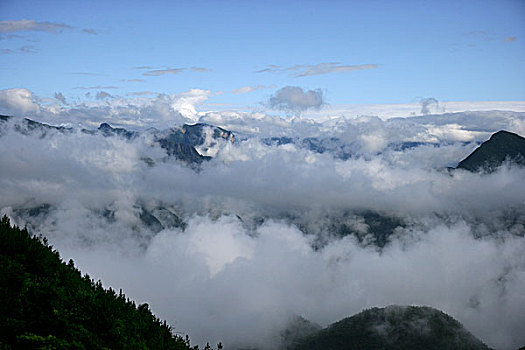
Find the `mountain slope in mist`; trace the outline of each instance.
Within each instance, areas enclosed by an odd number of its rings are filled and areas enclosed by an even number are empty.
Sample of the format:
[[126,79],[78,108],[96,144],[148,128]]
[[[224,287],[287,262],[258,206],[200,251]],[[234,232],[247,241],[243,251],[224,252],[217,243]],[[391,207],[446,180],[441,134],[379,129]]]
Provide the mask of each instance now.
[[[217,146],[217,142],[224,141],[234,142],[235,138],[232,132],[218,127],[202,123],[198,123],[191,125],[185,124],[179,128],[173,127],[162,131],[154,129],[150,129],[145,133],[152,135],[154,143],[166,151],[167,155],[181,161],[190,166],[195,166],[211,159],[210,150]],[[53,132],[66,133],[71,133],[75,131],[72,127],[54,126],[32,120],[27,118],[21,119],[15,118],[8,116],[1,116],[0,122],[7,123],[5,122],[13,121],[14,130],[25,135],[37,134],[41,138],[48,136]],[[130,141],[141,136],[141,133],[137,131],[130,131],[124,128],[114,128],[107,123],[103,123],[95,130],[81,128],[82,132],[89,135],[95,135],[99,133],[105,137],[110,137],[115,136]],[[153,160],[147,158],[142,159],[149,165],[154,165]]]
[[456,320],[441,311],[427,307],[405,306],[390,306],[385,308],[374,308],[365,310],[358,314],[335,323],[320,331],[301,340],[295,345],[289,348],[296,350],[322,350],[326,349],[335,350],[358,350],[362,349],[373,350],[387,349],[396,350],[490,350],[487,346],[473,336]]

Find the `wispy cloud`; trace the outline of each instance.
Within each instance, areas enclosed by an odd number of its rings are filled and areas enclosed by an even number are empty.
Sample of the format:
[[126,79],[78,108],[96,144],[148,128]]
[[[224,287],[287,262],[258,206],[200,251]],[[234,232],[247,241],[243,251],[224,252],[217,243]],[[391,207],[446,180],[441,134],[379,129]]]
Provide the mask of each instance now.
[[0,35],[0,40],[13,39],[24,39],[27,37],[17,34],[9,34],[7,35]]
[[98,91],[96,94],[96,99],[98,100],[102,100],[104,99],[113,97],[112,95],[104,91]]
[[492,41],[496,40],[499,35],[498,34],[491,31],[481,30],[476,30],[464,33],[465,36],[475,39],[479,40],[488,41]]
[[199,72],[202,73],[206,72],[210,72],[211,70],[210,68],[194,66],[190,67],[169,68],[155,69],[151,66],[137,66],[132,69],[148,70],[141,75],[145,76],[160,76],[170,74],[178,74],[185,71]]
[[276,86],[277,85],[272,85],[268,86],[264,85],[258,85],[256,86],[246,86],[233,90],[233,93],[236,94],[243,94],[252,92],[263,89],[271,88],[275,88]]
[[154,95],[158,95],[158,93],[150,91],[139,91],[135,92],[131,92],[126,94],[126,95],[131,96],[139,96]]
[[36,53],[39,51],[34,46],[30,45],[26,45],[26,46],[19,47],[18,49],[0,49],[0,53],[5,54],[18,54],[16,53],[23,54]]
[[109,76],[106,74],[97,73],[89,72],[70,72],[65,74],[71,75],[75,75],[92,76]]
[[513,42],[517,40],[517,37],[505,37],[504,40],[504,42]]
[[75,27],[62,23],[56,22],[52,22],[44,21],[40,22],[33,20],[22,19],[24,20],[14,20],[0,21],[0,33],[8,33],[22,31],[39,31],[53,33],[58,33],[64,30],[71,30],[75,29]]
[[151,70],[143,73],[142,75],[147,76],[160,76],[170,74],[177,74],[182,72],[187,69],[185,68],[170,68],[166,69],[161,69]]
[[54,97],[63,104],[67,104],[65,96],[60,92],[55,92]]
[[269,65],[264,68],[260,70],[256,71],[257,73],[276,72],[290,72],[291,75],[297,77],[303,77],[310,76],[333,73],[341,73],[359,70],[374,69],[379,66],[376,64],[344,65],[338,62],[327,62],[314,65],[296,65],[288,67],[279,66],[275,65]]
[[190,68],[190,69],[195,72],[208,72],[212,71],[212,69],[203,67],[194,67],[196,66]]
[[96,86],[86,87],[79,86],[74,88],[74,89],[83,90],[87,90],[104,89],[117,89],[120,87],[114,86]]
[[122,79],[119,81],[126,82],[142,82],[145,80],[143,79]]
[[[86,34],[98,34],[95,30],[91,28],[80,29],[80,28],[63,23],[57,22],[43,21],[39,21],[24,19],[20,20],[10,20],[0,21],[0,33],[11,33],[27,31],[39,32],[56,33],[54,34],[61,33],[64,31],[79,31]],[[14,38],[13,33],[6,38]]]
[[440,108],[440,106],[439,102],[436,98],[432,97],[428,97],[426,98],[421,98],[420,100],[421,108],[420,113],[425,115],[431,113],[431,109],[434,109],[436,113],[437,112],[444,112],[444,108]]

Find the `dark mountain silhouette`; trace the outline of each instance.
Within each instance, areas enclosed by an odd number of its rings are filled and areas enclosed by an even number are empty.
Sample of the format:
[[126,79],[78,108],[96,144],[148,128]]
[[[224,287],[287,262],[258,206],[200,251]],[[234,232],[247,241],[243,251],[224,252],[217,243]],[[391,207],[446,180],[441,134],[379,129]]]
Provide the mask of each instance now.
[[523,166],[525,166],[525,138],[513,133],[506,131],[499,131],[491,136],[490,139],[484,142],[472,153],[458,164],[457,169],[464,169],[473,172],[481,171],[490,172],[494,171],[506,161]]
[[372,350],[386,349],[393,350],[481,350],[488,350],[489,348],[465,329],[457,320],[438,310],[428,307],[404,306],[391,306],[384,308],[374,308],[366,310],[358,314],[335,323],[326,328],[298,341],[288,349],[301,350],[314,350],[318,349],[343,350],[363,349]]

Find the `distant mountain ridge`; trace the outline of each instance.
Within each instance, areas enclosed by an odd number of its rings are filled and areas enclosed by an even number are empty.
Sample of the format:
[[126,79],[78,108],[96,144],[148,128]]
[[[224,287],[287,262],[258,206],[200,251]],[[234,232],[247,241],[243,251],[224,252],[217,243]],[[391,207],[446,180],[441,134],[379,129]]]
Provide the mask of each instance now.
[[[217,142],[224,141],[235,142],[235,136],[232,132],[222,128],[203,123],[192,124],[194,125],[185,124],[180,128],[171,128],[167,130],[158,130],[154,129],[150,130],[156,143],[165,150],[168,156],[184,162],[189,165],[194,166],[211,159],[211,156],[201,154],[199,150],[206,151],[211,147],[215,146]],[[14,124],[15,130],[25,135],[35,132],[40,132],[40,137],[46,137],[48,133],[54,131],[62,133],[74,132],[74,128],[59,126],[53,126],[43,123],[37,122],[27,118],[23,118],[20,122]],[[97,130],[81,129],[82,133],[93,135],[99,133],[106,137],[116,136],[128,140],[133,140],[142,134],[137,131],[130,131],[126,129],[113,127],[107,123],[101,123]],[[7,122],[14,117],[0,115],[0,122]],[[208,135],[213,141],[207,140]]]

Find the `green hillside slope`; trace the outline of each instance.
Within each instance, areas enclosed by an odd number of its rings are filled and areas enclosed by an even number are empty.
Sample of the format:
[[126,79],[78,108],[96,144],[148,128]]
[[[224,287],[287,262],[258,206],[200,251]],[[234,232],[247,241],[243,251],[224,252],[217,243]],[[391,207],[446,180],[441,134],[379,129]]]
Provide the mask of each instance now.
[[93,281],[88,275],[82,276],[71,260],[67,265],[60,258],[59,253],[50,246],[45,238],[33,237],[25,230],[10,226],[8,218],[4,216],[0,223],[0,349],[189,349],[189,341],[173,335],[170,327],[152,314],[147,304],[137,305],[122,294],[110,289],[104,289],[101,283]]

